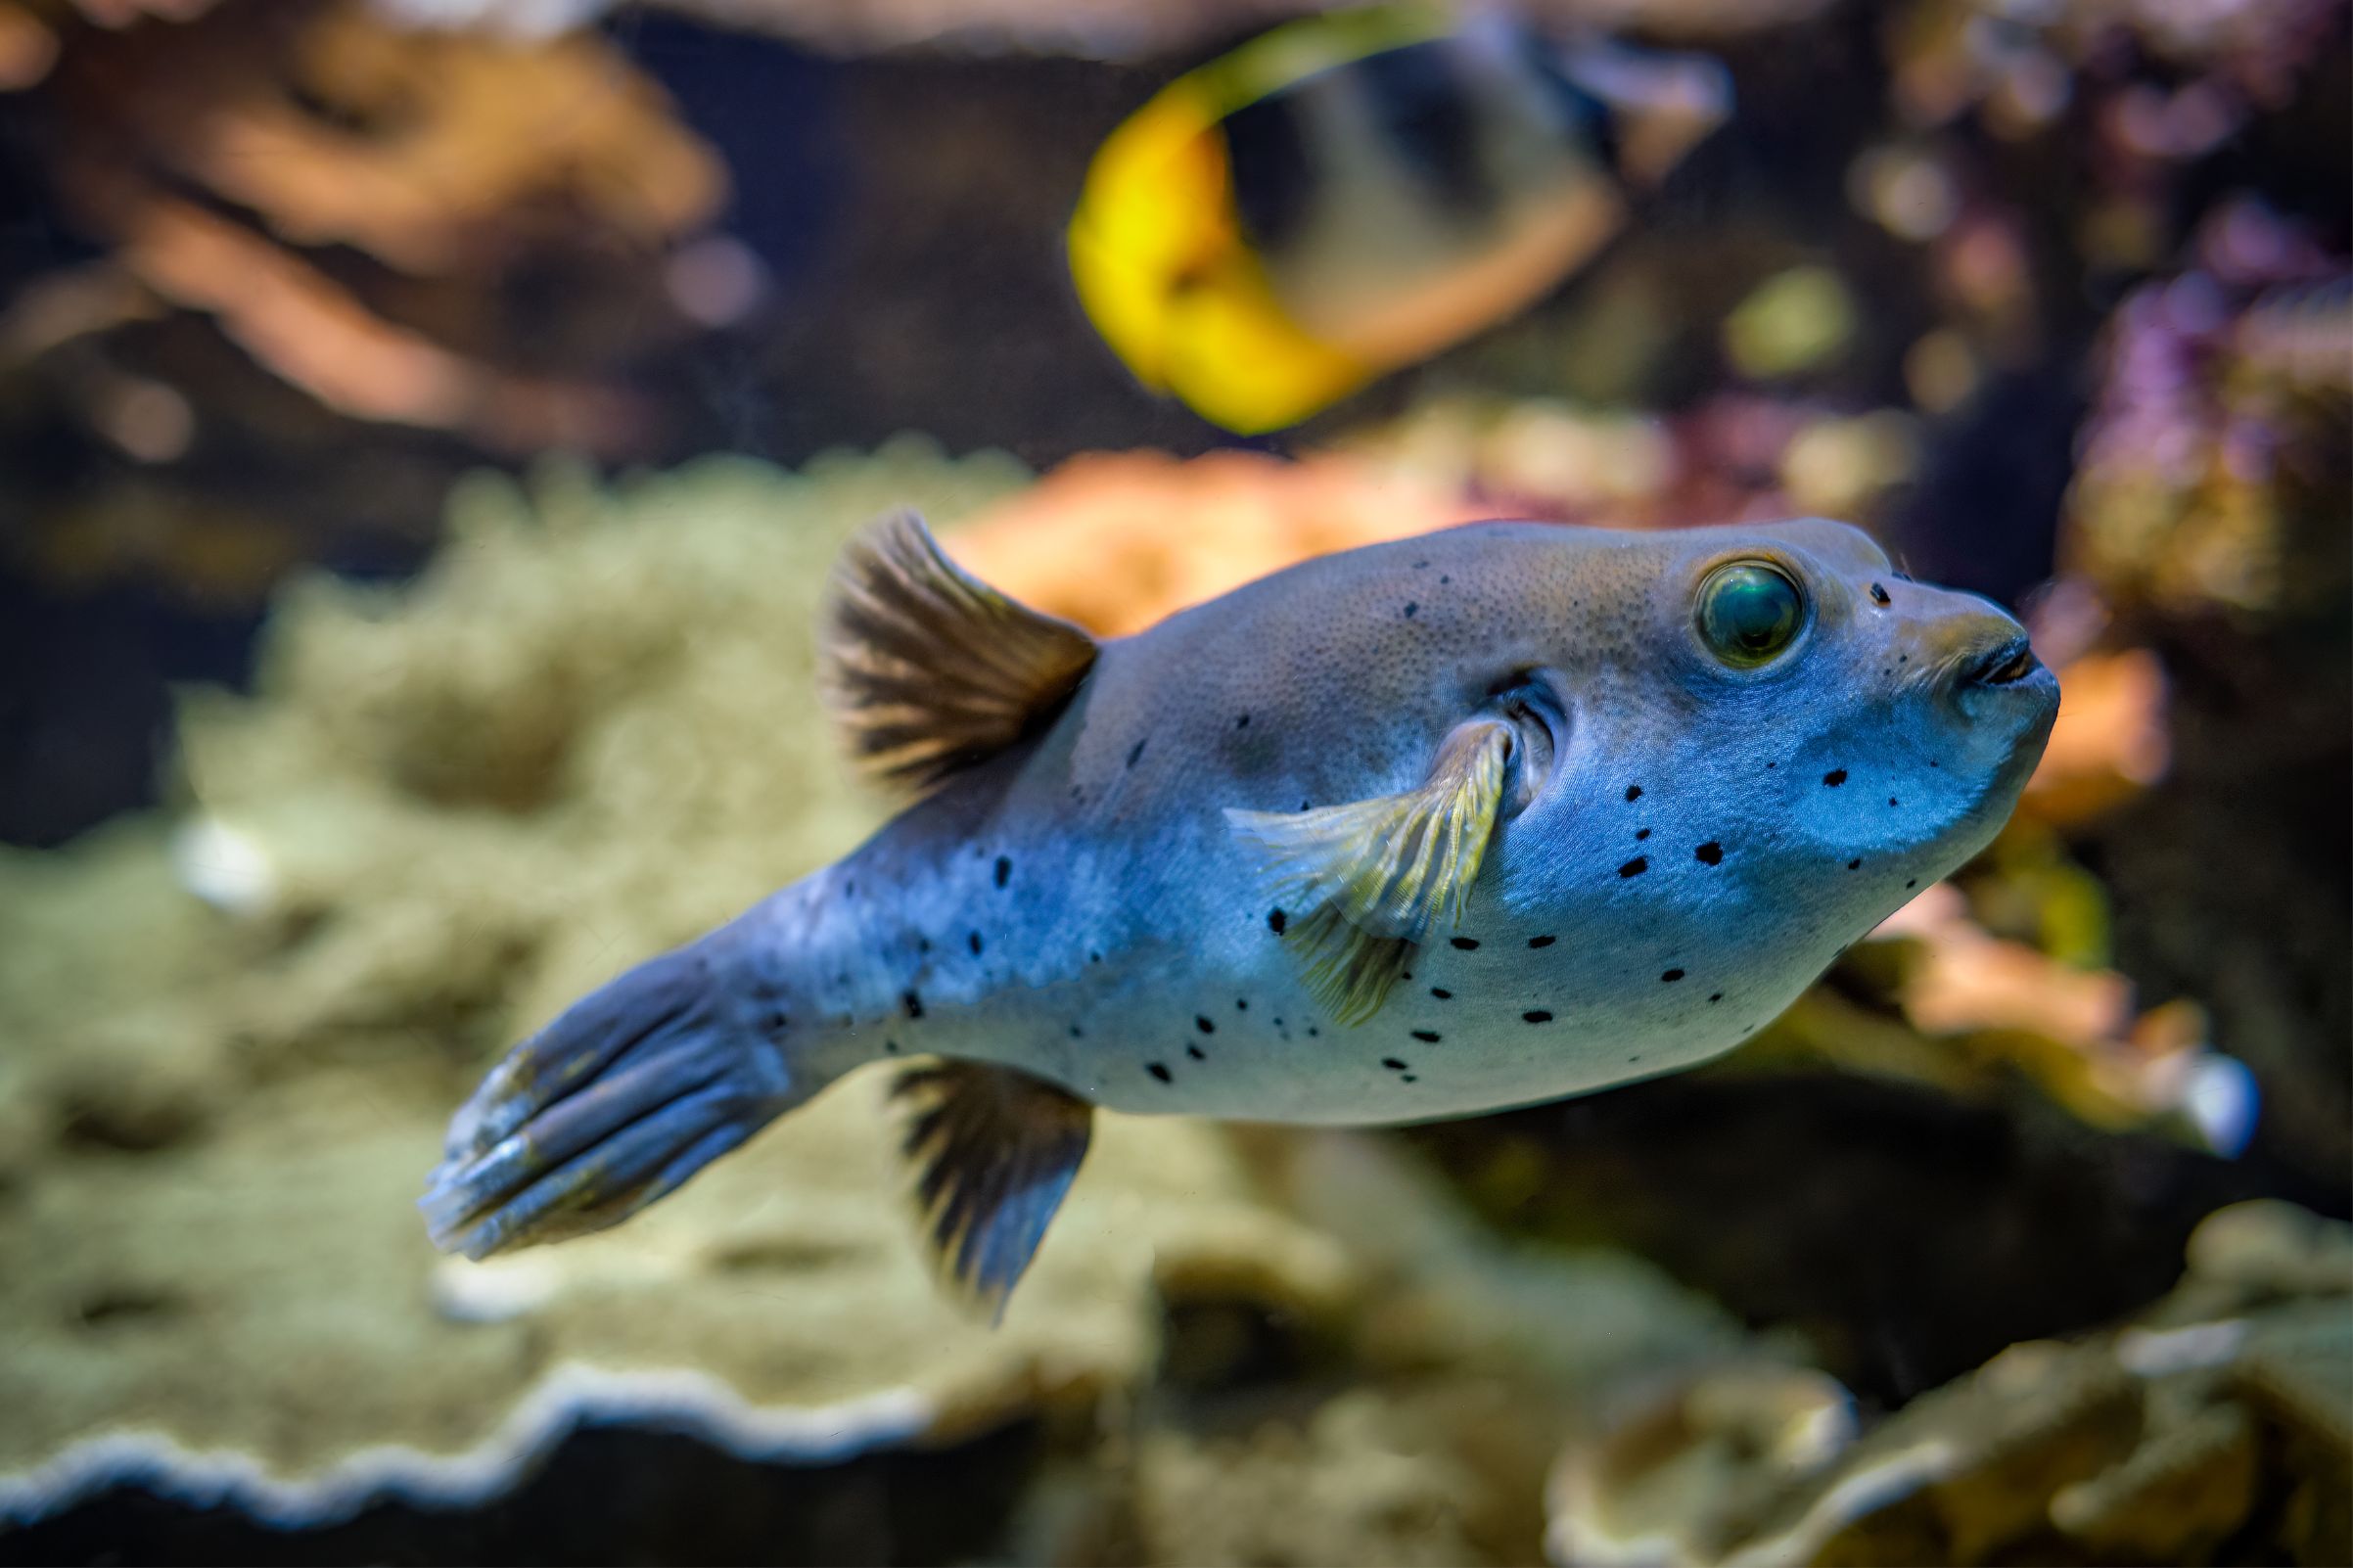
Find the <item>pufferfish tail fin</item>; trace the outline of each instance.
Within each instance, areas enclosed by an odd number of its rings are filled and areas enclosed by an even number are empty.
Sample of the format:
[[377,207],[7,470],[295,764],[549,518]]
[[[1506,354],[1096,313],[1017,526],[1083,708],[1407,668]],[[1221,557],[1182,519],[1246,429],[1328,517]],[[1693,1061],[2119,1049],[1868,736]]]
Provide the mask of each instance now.
[[902,510],[878,518],[850,542],[835,569],[820,626],[819,686],[852,757],[870,774],[922,795],[951,775],[1009,747],[1049,721],[1075,692],[1099,652],[1093,638],[1076,625],[1026,607],[956,567],[915,512]]
[[786,1058],[740,1019],[712,937],[640,964],[586,996],[507,1054],[456,1115],[421,1206],[435,1246],[478,1260],[518,1247],[565,1239],[615,1224],[663,1197],[822,1084],[790,1069]]
[[998,1318],[1012,1289],[1027,1268],[1089,1147],[1093,1106],[1040,1080],[1013,1069],[968,1061],[942,1060],[908,1067],[893,1083],[891,1093],[906,1112],[902,1144],[927,1244],[944,1282]]
[[1283,934],[1300,957],[1308,987],[1336,1022],[1358,1025],[1376,1013],[1421,942],[1439,920],[1458,923],[1499,816],[1514,732],[1504,721],[1482,717],[1459,725],[1446,737],[1422,785],[1408,792],[1292,814],[1228,809],[1224,814],[1236,835],[1269,853],[1276,894],[1299,911]]

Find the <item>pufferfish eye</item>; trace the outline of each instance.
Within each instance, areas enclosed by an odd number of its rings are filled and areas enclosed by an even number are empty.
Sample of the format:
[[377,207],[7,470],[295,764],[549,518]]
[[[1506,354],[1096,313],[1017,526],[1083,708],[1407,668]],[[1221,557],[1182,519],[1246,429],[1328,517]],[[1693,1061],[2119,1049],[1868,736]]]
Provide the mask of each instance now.
[[1723,565],[1710,574],[1700,588],[1697,606],[1698,628],[1710,651],[1725,663],[1739,668],[1753,668],[1771,661],[1792,642],[1805,622],[1805,599],[1797,586],[1783,572],[1760,562],[1741,562]]

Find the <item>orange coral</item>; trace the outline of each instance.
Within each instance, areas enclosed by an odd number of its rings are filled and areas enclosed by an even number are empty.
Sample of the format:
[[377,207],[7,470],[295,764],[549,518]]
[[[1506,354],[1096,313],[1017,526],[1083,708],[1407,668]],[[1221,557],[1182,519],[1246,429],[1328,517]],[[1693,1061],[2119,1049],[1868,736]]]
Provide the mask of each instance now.
[[[532,45],[470,34],[399,32],[354,0],[221,10],[180,21],[92,12],[115,32],[71,32],[43,88],[64,125],[55,183],[77,223],[115,253],[67,283],[29,289],[0,327],[0,345],[23,364],[74,339],[181,309],[208,316],[259,366],[348,417],[450,431],[505,455],[563,445],[620,457],[646,449],[651,410],[602,382],[598,368],[692,325],[663,300],[660,262],[715,216],[727,190],[716,156],[671,117],[659,90],[618,52],[587,35]],[[597,321],[577,343],[523,342],[498,291],[516,268],[564,257],[574,303]],[[211,391],[200,404],[213,420],[228,411]],[[571,370],[510,369],[523,360]]]
[[2059,670],[2063,699],[2056,725],[2020,805],[2024,813],[2062,826],[2096,818],[2162,777],[2170,760],[2170,740],[2166,722],[2166,680],[2156,654],[2145,648],[2080,656]]
[[1125,634],[1285,566],[1315,555],[1494,515],[1443,486],[1389,477],[1373,464],[1336,455],[1287,462],[1252,453],[1224,452],[1185,462],[1153,451],[1077,457],[1025,492],[992,509],[956,534],[953,551],[969,569],[1037,606],[1106,634]]
[[2193,1003],[2179,1000],[2136,1015],[2133,985],[2113,970],[2077,968],[2023,943],[1997,938],[1972,920],[1959,889],[1939,884],[1883,924],[1874,937],[1909,939],[1913,947],[1896,994],[1908,1022],[1926,1035],[1950,1039],[1980,1065],[2008,1064],[2024,1073],[2076,1117],[2095,1127],[2123,1128],[2170,1113],[2185,1116],[2220,1146],[2235,1142],[2244,1107],[2196,1104],[2199,1088],[2217,1082],[2206,1069],[2221,1060],[2205,1049],[2205,1017]]

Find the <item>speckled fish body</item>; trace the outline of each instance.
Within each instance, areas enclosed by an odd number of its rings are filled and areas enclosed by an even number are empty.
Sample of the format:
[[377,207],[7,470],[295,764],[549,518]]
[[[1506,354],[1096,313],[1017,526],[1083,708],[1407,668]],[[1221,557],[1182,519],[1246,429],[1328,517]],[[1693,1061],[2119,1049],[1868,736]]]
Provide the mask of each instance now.
[[[1084,1105],[1298,1123],[1389,1123],[1460,1115],[1670,1072],[1728,1051],[1780,1010],[1859,935],[1984,846],[2006,819],[2055,715],[2056,687],[2009,618],[1981,600],[1904,579],[1867,536],[1840,524],[1805,522],[1632,534],[1531,524],[1478,525],[1309,562],[1104,646],[1017,743],[939,768],[935,787],[864,846],[649,969],[693,1018],[694,1095],[725,1089],[704,1143],[726,1143],[862,1061],[917,1054],[1012,1070],[1075,1110],[1083,1153]],[[540,1236],[537,1212],[499,1228],[526,1175],[549,1178],[578,1140],[528,1134],[565,1107],[546,1061],[487,1084],[454,1129],[438,1235],[476,1253]],[[1361,803],[1416,800],[1460,753],[1488,771],[1439,799],[1472,801],[1469,832],[1433,838],[1431,882],[1462,869],[1452,896],[1338,920]],[[1732,572],[1792,584],[1804,617],[1786,643],[1754,667],[1725,662],[1697,605]],[[1302,930],[1328,896],[1321,938],[1367,976],[1350,995],[1303,962]],[[651,1179],[597,1187],[608,1211],[568,1198],[548,1212],[604,1223],[667,1189]],[[952,1255],[949,1271],[1002,1300],[1021,1259]],[[598,1092],[653,1049],[640,1040],[577,1073]],[[1284,859],[1290,822],[1317,840]],[[512,1169],[484,1178],[482,1162],[503,1146]],[[956,1182],[944,1176],[923,1196],[953,1204]]]

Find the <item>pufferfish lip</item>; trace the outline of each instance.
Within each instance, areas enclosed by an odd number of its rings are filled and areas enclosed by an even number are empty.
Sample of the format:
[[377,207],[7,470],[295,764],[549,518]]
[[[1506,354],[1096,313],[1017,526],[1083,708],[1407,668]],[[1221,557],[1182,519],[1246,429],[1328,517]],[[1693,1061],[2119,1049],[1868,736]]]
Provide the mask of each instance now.
[[2026,678],[2042,668],[2026,635],[2020,634],[1996,647],[1981,659],[1965,677],[1970,683],[1987,686],[2010,685]]

